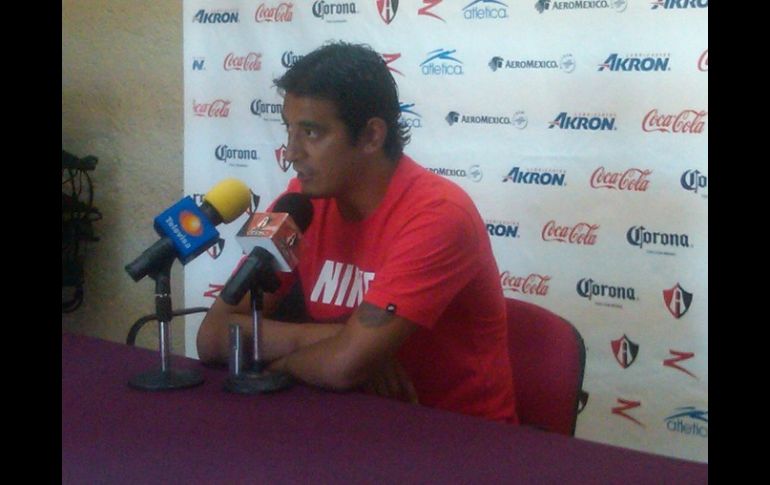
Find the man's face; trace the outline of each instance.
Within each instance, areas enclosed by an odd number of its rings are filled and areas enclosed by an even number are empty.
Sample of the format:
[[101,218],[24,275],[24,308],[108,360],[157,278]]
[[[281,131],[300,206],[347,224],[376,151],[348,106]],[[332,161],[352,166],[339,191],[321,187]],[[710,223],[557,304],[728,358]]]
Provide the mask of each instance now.
[[355,174],[356,162],[360,157],[359,151],[350,139],[345,125],[338,116],[334,102],[309,97],[297,96],[288,92],[285,96],[282,116],[287,129],[288,137],[286,155],[286,159],[291,162],[301,186],[302,193],[312,197],[334,197],[342,195],[355,183]]

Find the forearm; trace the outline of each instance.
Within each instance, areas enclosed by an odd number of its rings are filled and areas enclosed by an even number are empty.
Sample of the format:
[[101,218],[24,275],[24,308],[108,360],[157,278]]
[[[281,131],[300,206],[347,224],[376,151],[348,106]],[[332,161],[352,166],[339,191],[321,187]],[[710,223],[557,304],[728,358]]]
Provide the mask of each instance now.
[[[233,307],[217,302],[210,310],[199,329],[197,343],[199,358],[205,363],[226,363],[229,356],[229,325],[236,322],[241,328],[243,346],[246,359],[250,361],[253,357],[253,319],[251,314],[240,313]],[[282,322],[267,318],[261,318],[260,359],[271,361],[293,352],[302,347],[333,335],[339,331],[342,326],[337,324],[293,323]]]

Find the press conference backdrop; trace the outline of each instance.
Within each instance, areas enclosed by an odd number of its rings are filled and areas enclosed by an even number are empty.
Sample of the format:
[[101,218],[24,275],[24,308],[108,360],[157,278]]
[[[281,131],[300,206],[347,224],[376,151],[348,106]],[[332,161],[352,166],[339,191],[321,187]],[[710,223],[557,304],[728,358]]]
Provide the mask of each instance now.
[[[708,83],[708,0],[601,0],[579,1],[491,0],[294,0],[237,0],[221,1],[185,0],[184,9],[185,192],[200,198],[214,183],[228,176],[244,180],[256,196],[251,209],[263,210],[282,191],[294,173],[284,158],[286,136],[281,121],[282,101],[271,82],[305,54],[330,39],[366,43],[382,54],[399,87],[403,123],[411,128],[412,140],[405,151],[422,165],[461,185],[475,201],[489,230],[505,295],[541,305],[572,321],[584,337],[588,351],[584,387],[589,394],[577,423],[577,437],[682,458],[708,462],[707,274],[708,228]],[[248,217],[220,227],[223,239],[207,253],[188,265],[185,272],[185,306],[210,305],[242,253],[233,236]],[[195,337],[201,318],[192,318],[185,328],[187,355],[196,358]]]

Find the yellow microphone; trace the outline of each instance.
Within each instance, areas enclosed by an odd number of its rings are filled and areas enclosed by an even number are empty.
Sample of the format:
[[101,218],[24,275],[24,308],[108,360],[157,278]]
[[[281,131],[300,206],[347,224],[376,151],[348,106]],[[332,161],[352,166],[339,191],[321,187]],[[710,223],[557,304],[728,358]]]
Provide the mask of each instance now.
[[189,195],[159,214],[154,221],[154,228],[161,238],[154,244],[143,252],[137,259],[125,266],[126,271],[136,282],[149,274],[154,274],[169,266],[176,257],[185,265],[216,243],[219,238],[219,233],[214,227],[222,222],[229,223],[236,219],[248,209],[252,194],[246,184],[236,178],[229,178],[221,181],[204,195],[202,204],[198,206]]

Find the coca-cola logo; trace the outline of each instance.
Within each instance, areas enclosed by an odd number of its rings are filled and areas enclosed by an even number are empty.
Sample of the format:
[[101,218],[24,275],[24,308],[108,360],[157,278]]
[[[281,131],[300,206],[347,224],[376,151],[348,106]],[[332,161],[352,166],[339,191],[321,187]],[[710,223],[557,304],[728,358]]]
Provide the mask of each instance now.
[[230,71],[234,70],[241,71],[257,71],[261,69],[261,61],[262,53],[249,52],[246,56],[237,56],[231,52],[224,58],[224,71]]
[[543,228],[541,233],[543,241],[555,241],[581,245],[595,245],[597,237],[596,232],[600,226],[597,224],[592,224],[585,222],[578,223],[572,226],[566,225],[562,226],[557,224],[554,220],[550,220]]
[[218,99],[210,103],[196,103],[193,99],[193,112],[195,116],[206,117],[228,117],[231,101],[220,99]]
[[291,22],[293,14],[293,3],[287,2],[282,2],[276,6],[268,7],[263,3],[258,6],[255,13],[255,20],[257,23],[266,22]]
[[502,290],[507,290],[524,294],[543,296],[547,294],[549,288],[548,283],[552,277],[533,273],[526,276],[512,276],[507,270],[500,274]]
[[698,70],[705,72],[709,71],[708,70],[708,49],[706,49],[701,55],[698,60],[698,65],[697,63]]
[[604,188],[631,191],[646,191],[649,186],[649,180],[646,178],[652,173],[651,169],[630,168],[621,172],[612,172],[608,171],[603,167],[599,167],[593,173],[590,180],[590,186],[593,188]]
[[643,131],[648,132],[656,131],[670,133],[692,133],[699,134],[703,132],[706,122],[707,111],[701,110],[686,109],[677,114],[660,114],[657,109],[653,109],[646,114],[643,120],[642,127]]

